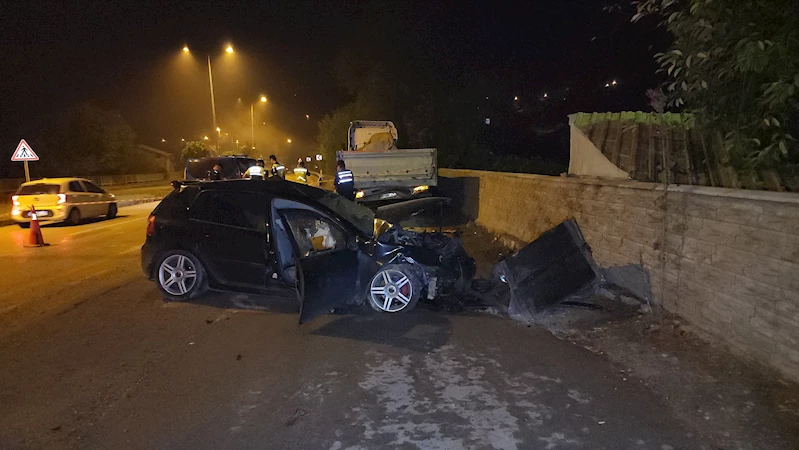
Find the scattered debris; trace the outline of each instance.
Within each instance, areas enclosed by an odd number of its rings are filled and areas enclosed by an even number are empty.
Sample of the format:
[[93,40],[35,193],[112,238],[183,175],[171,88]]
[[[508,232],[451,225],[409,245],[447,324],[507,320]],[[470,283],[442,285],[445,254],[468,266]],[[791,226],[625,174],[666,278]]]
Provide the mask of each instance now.
[[307,415],[307,411],[303,409],[298,408],[294,413],[290,419],[286,422],[286,426],[293,426],[299,418],[303,417],[303,416]]
[[240,354],[238,354],[236,358],[237,362],[238,361],[242,359],[242,355]]
[[51,430],[52,431],[59,431],[63,428],[62,427],[61,425],[57,425],[59,426],[52,427]]

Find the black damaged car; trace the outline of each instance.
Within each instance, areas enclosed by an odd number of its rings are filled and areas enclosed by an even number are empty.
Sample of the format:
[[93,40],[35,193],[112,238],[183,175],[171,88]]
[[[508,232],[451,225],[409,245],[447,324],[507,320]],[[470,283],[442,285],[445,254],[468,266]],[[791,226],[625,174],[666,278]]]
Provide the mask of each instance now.
[[426,209],[449,201],[442,198],[420,199],[383,207],[374,212],[330,192],[277,178],[266,180],[238,180],[207,182],[173,182],[174,189],[154,210],[148,219],[146,239],[141,252],[143,274],[156,282],[167,300],[180,301],[196,298],[210,289],[261,294],[266,294],[280,287],[296,289],[300,303],[300,324],[343,305],[369,304],[375,310],[391,313],[410,311],[420,299],[430,299],[464,290],[470,285],[475,273],[475,263],[466,253],[459,239],[439,233],[413,232],[399,227],[399,222]]

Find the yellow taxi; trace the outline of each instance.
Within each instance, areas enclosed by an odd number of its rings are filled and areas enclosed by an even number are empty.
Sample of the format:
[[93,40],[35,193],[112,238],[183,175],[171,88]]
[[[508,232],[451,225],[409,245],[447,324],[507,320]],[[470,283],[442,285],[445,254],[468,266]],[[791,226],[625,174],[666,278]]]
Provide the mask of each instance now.
[[117,203],[114,195],[107,192],[87,179],[77,178],[48,178],[23,183],[12,197],[11,217],[21,228],[29,228],[31,219],[31,206],[35,207],[38,221],[62,221],[69,225],[76,225],[84,218],[95,218],[103,216],[110,219],[115,217],[117,213]]

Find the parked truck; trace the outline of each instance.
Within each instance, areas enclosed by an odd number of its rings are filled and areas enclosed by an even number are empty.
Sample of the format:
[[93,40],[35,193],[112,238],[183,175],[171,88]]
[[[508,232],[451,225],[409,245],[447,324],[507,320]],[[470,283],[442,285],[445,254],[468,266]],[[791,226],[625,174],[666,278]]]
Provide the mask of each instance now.
[[351,122],[348,131],[346,150],[337,152],[337,158],[344,161],[348,169],[353,172],[356,192],[356,200],[367,205],[378,205],[431,196],[430,190],[437,186],[437,152],[435,148],[413,149],[399,149],[396,145],[398,134],[394,123],[390,121],[367,121],[360,120]]

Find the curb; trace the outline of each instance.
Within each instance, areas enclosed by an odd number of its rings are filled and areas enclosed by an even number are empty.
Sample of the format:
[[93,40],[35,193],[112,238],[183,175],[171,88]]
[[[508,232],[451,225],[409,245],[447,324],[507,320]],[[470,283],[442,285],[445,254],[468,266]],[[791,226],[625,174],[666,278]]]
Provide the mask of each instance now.
[[[123,200],[117,201],[117,207],[123,207],[146,203],[159,201],[163,199],[163,197],[145,197],[147,198],[142,198]],[[16,222],[11,219],[0,218],[0,227],[16,224]]]

